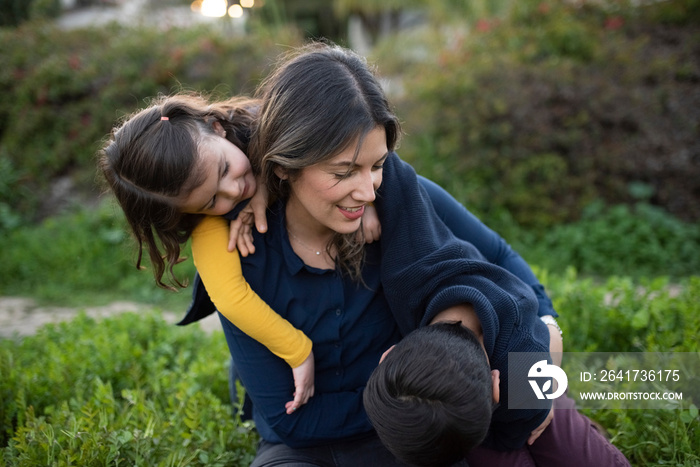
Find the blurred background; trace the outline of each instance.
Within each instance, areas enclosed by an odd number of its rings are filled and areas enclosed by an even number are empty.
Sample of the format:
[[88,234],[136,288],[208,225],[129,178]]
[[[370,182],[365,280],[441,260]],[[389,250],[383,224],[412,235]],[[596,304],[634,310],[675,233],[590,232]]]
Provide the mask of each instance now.
[[[95,171],[95,153],[116,122],[160,93],[197,90],[220,96],[251,94],[278,54],[309,39],[324,38],[357,50],[375,64],[406,133],[398,153],[424,175],[440,183],[537,267],[558,274],[570,268],[585,276],[688,276],[700,272],[700,0],[227,0],[0,0],[0,230],[3,240],[0,268],[0,296],[28,296],[46,302],[89,304],[124,298],[183,309],[189,293],[174,294],[155,288],[150,273],[134,269],[135,249],[117,207],[102,193]],[[175,268],[184,280],[194,272],[190,260]]]
[[[155,96],[189,89],[221,97],[251,93],[279,54],[310,39],[327,39],[356,50],[373,63],[406,131],[398,153],[424,175],[442,185],[513,246],[532,265],[558,310],[567,352],[698,352],[700,329],[700,0],[100,0],[0,0],[0,383],[0,466],[98,465],[249,466],[258,438],[252,423],[232,416],[227,379],[229,358],[223,333],[170,325],[162,316],[180,317],[190,300],[187,288],[177,293],[156,288],[151,272],[134,268],[137,252],[120,211],[96,177],[96,154],[116,123]],[[700,403],[687,398],[661,410],[587,410],[635,466],[700,466]],[[174,268],[181,281],[192,277],[194,269],[190,258]],[[111,316],[95,322],[92,306]],[[696,374],[683,382],[694,388],[700,384]]]

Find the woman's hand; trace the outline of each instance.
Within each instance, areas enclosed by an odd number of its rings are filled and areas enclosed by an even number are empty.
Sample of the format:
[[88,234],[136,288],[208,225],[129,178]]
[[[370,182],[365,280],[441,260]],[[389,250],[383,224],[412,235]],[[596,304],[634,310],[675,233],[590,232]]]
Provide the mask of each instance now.
[[531,432],[531,434],[527,441],[527,445],[532,445],[535,441],[544,431],[548,427],[552,420],[554,416],[554,411],[553,413],[554,408],[552,407],[549,412],[547,416],[541,425]]
[[380,239],[381,233],[381,226],[376,209],[372,204],[367,204],[362,218],[362,232],[364,235],[364,239],[365,243],[371,243]]
[[267,229],[266,212],[269,194],[265,186],[258,180],[256,191],[248,204],[239,214],[237,218],[230,223],[230,233],[229,238],[228,251],[233,251],[238,248],[240,255],[244,257],[255,252],[255,248],[253,243],[252,226],[254,223],[259,233],[265,233]]
[[297,367],[292,369],[295,387],[294,400],[286,403],[285,406],[287,414],[293,414],[298,408],[307,403],[310,398],[314,395],[314,377],[315,363],[312,351],[302,364]]

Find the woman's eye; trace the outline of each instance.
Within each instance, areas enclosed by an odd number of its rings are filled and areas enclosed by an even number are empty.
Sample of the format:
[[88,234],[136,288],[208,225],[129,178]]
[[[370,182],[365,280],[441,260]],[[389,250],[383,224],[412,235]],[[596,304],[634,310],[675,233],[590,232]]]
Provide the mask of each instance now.
[[383,164],[381,165],[377,165],[373,166],[373,170],[382,170],[383,168]]
[[227,163],[226,161],[224,170],[222,174],[222,177],[228,174],[230,165],[229,165],[228,161]]

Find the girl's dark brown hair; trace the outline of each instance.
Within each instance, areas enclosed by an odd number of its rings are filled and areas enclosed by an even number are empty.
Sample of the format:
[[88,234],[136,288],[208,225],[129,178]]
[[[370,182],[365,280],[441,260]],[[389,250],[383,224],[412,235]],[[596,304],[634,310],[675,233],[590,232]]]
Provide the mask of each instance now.
[[[270,199],[289,197],[289,184],[282,181],[275,173],[275,168],[280,167],[292,179],[304,168],[332,158],[354,143],[361,144],[368,133],[378,127],[385,129],[387,146],[390,151],[394,150],[400,137],[400,124],[390,107],[381,86],[363,57],[347,49],[323,43],[311,43],[284,56],[280,65],[260,86],[256,94],[261,104],[256,130],[252,135],[248,153],[254,172],[260,173],[270,193]],[[332,242],[337,252],[337,264],[354,279],[361,281],[361,268],[364,255],[364,243],[353,234],[336,234]]]
[[[173,266],[181,261],[181,246],[189,237],[202,215],[180,213],[176,201],[187,196],[203,181],[203,174],[198,170],[199,146],[206,138],[215,136],[212,125],[218,121],[226,131],[226,137],[246,154],[257,101],[246,98],[236,98],[221,102],[213,102],[201,95],[184,93],[155,98],[148,107],[126,117],[121,125],[113,129],[110,138],[99,154],[98,166],[108,186],[120,205],[138,243],[137,268],[141,268],[144,245],[148,251],[157,285],[174,290],[174,285],[185,287],[174,275]],[[170,285],[162,281],[167,269]]]

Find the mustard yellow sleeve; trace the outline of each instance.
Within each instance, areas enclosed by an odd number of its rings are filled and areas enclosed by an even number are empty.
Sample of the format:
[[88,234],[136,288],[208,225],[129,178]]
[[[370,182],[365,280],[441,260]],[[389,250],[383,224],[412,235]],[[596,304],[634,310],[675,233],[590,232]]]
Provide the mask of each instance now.
[[238,251],[228,252],[229,223],[225,218],[208,216],[195,228],[192,237],[192,252],[195,265],[210,297],[219,312],[245,333],[265,346],[276,355],[283,359],[293,368],[299,366],[310,354],[313,345],[308,337],[271,309],[250,287],[243,276],[240,259]]

